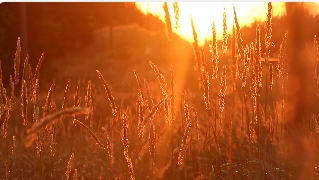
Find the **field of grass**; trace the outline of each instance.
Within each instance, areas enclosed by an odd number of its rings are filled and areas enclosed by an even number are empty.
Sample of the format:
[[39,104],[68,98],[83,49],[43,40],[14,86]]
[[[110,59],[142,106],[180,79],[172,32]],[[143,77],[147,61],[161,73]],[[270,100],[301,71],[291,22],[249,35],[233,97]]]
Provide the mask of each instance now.
[[[109,49],[108,28],[95,32],[96,39],[91,47],[84,51],[64,57],[75,61],[67,65],[64,58],[51,63],[59,74],[53,71],[45,74],[52,78],[52,84],[42,84],[41,78],[45,73],[41,71],[41,65],[45,58],[40,58],[37,67],[31,67],[27,59],[20,62],[20,40],[18,40],[16,55],[14,61],[15,72],[12,76],[10,88],[6,88],[0,82],[0,126],[1,130],[0,145],[0,179],[119,179],[276,179],[319,179],[319,173],[319,138],[318,83],[317,68],[319,51],[316,38],[313,47],[308,49],[309,58],[314,76],[309,79],[311,83],[309,92],[304,92],[312,103],[310,110],[300,117],[298,131],[288,124],[298,109],[291,110],[292,106],[291,94],[298,88],[298,84],[289,84],[294,69],[290,65],[287,47],[287,35],[283,37],[278,60],[274,62],[262,62],[260,45],[269,43],[270,39],[260,43],[260,27],[256,27],[256,40],[247,47],[242,44],[238,22],[233,33],[229,35],[229,41],[217,42],[214,29],[212,41],[205,45],[203,52],[196,42],[196,27],[193,27],[194,42],[192,46],[171,32],[169,24],[166,31],[148,32],[134,25],[114,28],[113,50]],[[271,22],[271,2],[270,4],[266,22]],[[271,37],[271,25],[266,26],[267,37]],[[221,45],[228,46],[228,51],[223,54]],[[14,96],[14,91],[21,88],[20,96]],[[173,38],[169,42],[166,37]]]

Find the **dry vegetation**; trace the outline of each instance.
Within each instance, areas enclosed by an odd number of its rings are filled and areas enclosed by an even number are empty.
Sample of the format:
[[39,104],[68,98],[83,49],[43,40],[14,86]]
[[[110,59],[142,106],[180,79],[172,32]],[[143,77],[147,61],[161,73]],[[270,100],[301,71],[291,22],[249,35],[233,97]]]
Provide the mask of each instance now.
[[[142,70],[131,69],[131,76],[136,79],[135,88],[127,89],[127,93],[134,94],[134,104],[128,104],[123,97],[113,95],[112,81],[114,76],[106,76],[101,69],[97,70],[94,79],[85,81],[67,81],[64,93],[55,94],[56,81],[52,83],[45,97],[40,94],[39,85],[41,81],[39,74],[44,55],[42,55],[34,72],[26,57],[23,65],[23,73],[19,75],[21,47],[19,38],[14,62],[15,74],[10,78],[11,86],[7,89],[0,82],[1,102],[0,175],[0,179],[220,179],[297,179],[319,179],[319,171],[317,167],[319,148],[318,135],[319,123],[319,115],[316,107],[318,99],[318,75],[317,70],[319,55],[318,44],[315,35],[313,48],[308,49],[308,63],[312,65],[311,76],[306,83],[298,86],[308,86],[310,81],[312,85],[301,97],[313,100],[311,104],[291,98],[298,87],[294,69],[290,63],[293,59],[288,42],[292,43],[289,31],[284,35],[277,62],[268,62],[270,45],[272,45],[272,6],[269,2],[265,26],[256,28],[256,40],[248,45],[243,44],[234,6],[235,23],[232,34],[227,34],[226,13],[224,13],[224,29],[222,45],[222,54],[219,54],[214,21],[212,27],[212,40],[209,47],[212,58],[205,59],[205,52],[197,43],[196,27],[192,26],[194,41],[192,45],[194,52],[194,65],[199,89],[184,89],[179,81],[184,81],[176,71],[178,64],[172,65],[164,74],[156,62],[149,61],[149,66],[157,80],[157,84],[151,84],[149,76],[141,76]],[[176,40],[172,28],[178,28],[178,3],[174,3],[175,24],[166,16],[167,37],[172,44]],[[265,28],[265,42],[260,42],[260,28]],[[15,97],[14,93],[16,86],[21,86],[21,97]],[[300,112],[295,108],[307,106],[311,107],[306,111]],[[226,62],[219,62],[226,59],[226,53],[231,54]],[[93,85],[93,80],[100,79],[100,83]],[[163,10],[169,14],[166,2]],[[261,53],[261,46],[265,46],[265,53]],[[267,62],[259,61],[263,55]],[[75,89],[70,88],[71,84],[77,85]],[[237,41],[229,41],[230,36]],[[298,152],[293,149],[303,149]],[[176,48],[174,53],[179,53]]]

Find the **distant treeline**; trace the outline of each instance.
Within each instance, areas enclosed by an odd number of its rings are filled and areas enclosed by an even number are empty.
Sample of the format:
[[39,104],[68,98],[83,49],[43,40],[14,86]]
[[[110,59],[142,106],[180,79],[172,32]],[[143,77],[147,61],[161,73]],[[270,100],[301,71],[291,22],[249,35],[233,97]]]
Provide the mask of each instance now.
[[[2,61],[4,71],[4,78],[8,79],[9,73],[13,72],[12,63],[16,47],[17,38],[21,36],[22,51],[25,53],[23,47],[27,46],[32,66],[36,64],[42,52],[45,52],[45,59],[53,59],[73,51],[77,51],[88,46],[93,40],[93,32],[103,27],[112,25],[115,26],[136,23],[145,28],[153,30],[161,26],[164,27],[163,23],[153,16],[146,16],[135,7],[135,3],[71,3],[51,3],[47,2],[35,3],[23,3],[5,2],[0,5],[0,58]],[[23,38],[23,33],[27,33],[27,45]],[[155,22],[158,26],[153,26]],[[22,63],[25,57],[22,57]]]

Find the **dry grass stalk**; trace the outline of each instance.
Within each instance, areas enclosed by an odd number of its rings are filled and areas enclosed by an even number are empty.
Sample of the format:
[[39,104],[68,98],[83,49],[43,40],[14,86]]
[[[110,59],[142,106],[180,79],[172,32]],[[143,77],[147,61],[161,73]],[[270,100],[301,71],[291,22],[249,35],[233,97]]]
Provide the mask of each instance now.
[[171,123],[173,123],[175,119],[175,97],[174,82],[174,73],[173,68],[172,66],[170,70],[171,72],[171,79],[170,83],[171,87],[171,104],[170,102],[171,106]]
[[150,112],[153,108],[154,106],[154,104],[153,100],[149,86],[146,79],[144,77],[145,96],[146,95],[145,97],[146,105]]
[[[246,76],[247,63],[245,59],[245,53],[243,43],[242,37],[241,36],[239,23],[237,17],[235,6],[233,7],[234,13],[234,19],[236,27],[236,39],[238,48],[239,62],[238,68],[239,72],[239,78],[243,80],[245,80]],[[244,87],[245,83],[243,83],[242,87]]]
[[[259,78],[258,80],[259,63],[260,61],[258,60],[259,56],[258,51],[258,45],[255,46],[256,42],[255,45],[252,41],[250,48],[251,54],[251,58],[249,66],[250,76],[251,81],[250,88],[252,101],[253,111],[253,121],[250,122],[250,135],[253,135],[254,133],[254,128],[257,121],[258,116],[257,115],[257,98],[259,95]],[[258,41],[257,39],[256,43]]]
[[[22,112],[23,124],[24,125],[26,126],[28,122],[27,119],[27,112],[28,98],[27,100],[28,92],[28,87],[27,76],[29,65],[28,67],[29,61],[29,56],[28,54],[24,62],[23,67],[23,72],[21,82],[21,108]],[[34,101],[33,99],[32,97],[32,101]]]
[[[32,82],[32,86],[30,87],[34,88],[34,87],[33,83],[37,80],[35,79],[39,79],[40,70],[44,57],[44,53],[42,53],[41,57],[39,59],[37,66],[33,75]],[[30,63],[29,66],[29,71],[30,69],[29,73],[31,74],[32,73]]]
[[265,60],[268,65],[268,60],[270,52],[272,46],[274,46],[272,40],[272,3],[270,2],[268,2],[268,8],[267,17],[264,27],[265,25]]
[[69,159],[66,170],[65,175],[65,179],[68,180],[73,167],[73,165],[74,153],[72,153]]
[[149,152],[152,158],[153,163],[154,162],[156,153],[156,127],[154,118],[152,118],[150,123],[149,130],[149,139],[148,144],[149,148]]
[[5,98],[3,96],[3,91],[4,87],[3,84],[2,69],[2,63],[0,59],[0,90],[1,104],[2,102],[1,107],[1,111],[6,103],[5,100]]
[[178,30],[180,29],[179,20],[179,7],[178,2],[173,2],[174,13],[175,17],[175,29]]
[[227,24],[227,16],[226,9],[224,6],[223,11],[223,35],[222,46],[223,54],[226,54],[227,53],[228,45],[228,39]]
[[2,109],[4,109],[4,107],[7,103],[8,98],[7,98],[6,94],[6,90],[3,85],[2,69],[1,60],[0,61],[0,91],[1,95]]
[[260,61],[261,59],[261,49],[260,34],[260,28],[258,23],[256,30],[256,40],[255,45],[256,45],[255,49],[256,53],[255,54],[256,61]]
[[52,108],[53,102],[53,90],[55,85],[55,81],[54,79],[51,85],[46,98],[44,107],[43,108],[43,117],[46,117],[50,112]]
[[15,54],[14,63],[14,76],[15,74],[14,80],[15,84],[18,84],[19,80],[19,76],[20,62],[21,50],[20,41],[20,37],[18,37],[16,50]]
[[184,159],[186,152],[186,146],[188,142],[189,132],[191,128],[192,124],[191,121],[188,121],[186,129],[185,129],[182,141],[179,152],[178,161],[177,165],[183,165],[184,163]]
[[173,36],[172,24],[171,23],[170,14],[168,9],[168,5],[167,2],[164,2],[163,7],[165,13],[165,17],[166,33],[167,38],[170,42],[172,40]]
[[157,67],[153,62],[149,61],[150,65],[154,71],[157,76],[157,78],[160,83],[160,89],[161,87],[163,97],[164,97],[168,96],[168,92],[167,85],[164,75],[160,73],[160,72]]
[[[83,123],[80,121],[76,119],[74,119],[74,122],[78,124],[84,128],[91,136],[95,141],[98,146],[99,144],[99,147],[105,150],[106,150],[105,146],[101,143],[97,136],[94,134],[92,130]],[[88,113],[91,111],[89,110],[86,112]]]
[[183,108],[184,116],[186,124],[188,124],[190,121],[190,117],[189,108],[187,96],[186,92],[184,89],[183,96]]
[[[32,86],[32,82],[29,82],[29,77],[28,79],[29,71],[29,61],[28,63],[29,59],[29,55],[27,53],[26,58],[23,65],[23,69],[21,81],[25,80],[27,90],[28,88],[29,90],[27,91],[31,91],[29,92],[27,92],[27,96],[29,97],[30,93],[32,97],[32,95],[33,91],[32,93],[32,89],[33,88],[29,89],[30,87],[30,83]],[[31,97],[31,101],[33,102],[33,100]]]
[[34,122],[38,121],[40,116],[39,115],[39,79],[36,79],[35,83],[34,84],[34,88],[32,93],[33,95],[32,94],[33,98],[31,99],[33,99],[34,109],[33,116],[33,120]]
[[23,121],[23,125],[26,126],[28,122],[27,119],[27,106],[28,102],[27,97],[27,87],[26,82],[23,78],[22,82],[21,95],[21,105],[22,115]]
[[127,116],[125,112],[124,112],[122,116],[123,123],[122,128],[122,139],[121,139],[123,147],[124,152],[124,156],[126,160],[130,175],[130,179],[133,180],[135,179],[134,174],[133,166],[131,158],[129,156],[129,144],[127,132],[128,131]]
[[163,106],[164,110],[164,115],[165,123],[168,123],[166,124],[171,125],[171,107],[170,109],[171,104],[170,97],[168,97],[164,102]]
[[219,101],[219,109],[220,113],[219,117],[221,118],[225,107],[225,99],[227,86],[226,83],[226,65],[224,65],[223,68],[221,80],[220,84]]
[[207,71],[207,65],[205,60],[204,51],[205,50],[201,49],[202,55],[202,66],[203,70],[202,75],[202,79],[203,95],[205,104],[206,108],[206,109],[210,109],[211,108],[210,99],[210,77]]
[[144,129],[143,122],[144,124],[143,115],[144,114],[143,111],[144,109],[142,103],[142,98],[140,94],[141,93],[138,93],[137,112],[138,128],[141,130],[138,132],[138,136],[141,137],[143,137]]
[[10,106],[11,105],[8,104],[4,105],[4,107],[1,113],[0,120],[0,129],[1,127],[0,131],[2,134],[3,138],[6,138],[7,136],[7,132],[8,124],[7,124],[10,117]]
[[3,86],[3,80],[2,67],[2,62],[0,59],[0,83],[1,87],[0,87],[2,90]]
[[10,105],[12,109],[14,108],[16,103],[15,102],[15,84],[14,80],[10,74],[10,83],[11,93],[10,91],[11,96],[10,101]]
[[29,63],[27,66],[28,67],[27,70],[26,80],[29,91],[28,89],[28,98],[31,99],[32,102],[34,97],[32,96],[33,94],[33,86],[35,82],[33,82],[33,76],[31,66]]
[[233,89],[235,92],[236,88],[236,84],[235,80],[237,80],[238,76],[238,65],[236,53],[237,49],[236,48],[237,45],[236,40],[236,32],[235,25],[233,25],[232,43],[231,60],[231,72],[233,79]]
[[215,23],[213,20],[212,25],[212,43],[210,45],[210,49],[212,64],[212,77],[213,79],[217,79],[218,71],[219,56],[218,53],[217,41],[216,30]]
[[274,84],[273,79],[273,72],[274,74],[273,66],[274,65],[270,64],[269,69],[269,89],[272,90],[273,86],[273,82]]
[[16,145],[16,140],[15,136],[12,136],[12,148],[11,153],[14,154],[15,153]]
[[71,108],[67,108],[60,110],[53,114],[48,115],[40,120],[41,121],[34,122],[31,128],[27,131],[28,135],[22,140],[22,144],[23,144],[27,147],[31,146],[34,140],[36,140],[36,135],[38,131],[45,127],[47,127],[51,125],[61,118],[61,116],[71,116],[79,114],[84,114],[89,112],[89,110],[85,108],[81,107],[75,107]]
[[114,149],[113,144],[110,139],[109,135],[108,135],[105,127],[102,127],[102,132],[103,130],[104,137],[106,141],[106,148],[108,152],[110,163],[111,167],[113,167],[114,163]]
[[[79,79],[76,87],[76,91],[74,95],[74,103],[73,107],[79,107],[81,102],[80,96],[79,92],[80,94],[80,81]],[[74,120],[77,119],[77,117],[78,116],[74,115]],[[72,122],[75,123],[74,121]]]
[[[164,103],[165,99],[163,99],[154,106],[148,115],[143,118],[144,119],[143,121],[143,125],[142,123],[141,127],[144,127],[147,123],[152,121],[153,118],[155,118],[155,116],[161,105]],[[137,130],[140,131],[140,129]]]
[[193,116],[194,126],[196,127],[194,127],[196,131],[196,138],[199,143],[200,141],[200,131],[199,127],[200,129],[199,125],[199,121],[197,112],[194,107],[195,106],[192,106]]
[[289,63],[287,59],[287,45],[288,31],[286,31],[283,38],[282,42],[280,46],[280,49],[278,57],[278,65],[277,63],[278,77],[281,78],[286,78],[288,77]]
[[69,92],[70,79],[68,79],[64,92],[64,94],[62,104],[61,109],[64,109],[67,105],[68,92]]
[[135,76],[139,89],[139,92],[142,99],[141,98],[143,105],[144,103],[144,92],[142,87],[143,87],[139,77],[137,73],[136,73],[134,69],[133,72]]
[[91,81],[89,79],[87,86],[87,88],[85,98],[85,107],[91,110],[91,113],[88,113],[85,117],[85,119],[90,121],[90,126],[91,128],[93,124],[91,123],[93,123],[92,118],[93,109],[94,105],[93,104],[92,89]]
[[73,178],[73,180],[78,180],[78,172],[76,168],[74,171]]
[[101,80],[107,94],[108,98],[110,102],[110,105],[112,109],[112,113],[115,118],[117,115],[117,107],[115,103],[115,100],[110,89],[103,76],[98,70],[95,71],[98,73],[99,77],[100,81]]
[[199,48],[197,36],[198,36],[195,28],[194,22],[192,17],[190,17],[192,30],[193,36],[194,43],[193,41],[192,45],[195,57],[195,70],[199,71],[198,72],[198,73],[199,82],[203,82],[201,80],[201,69],[202,71],[201,66],[202,62],[201,61],[202,58],[201,57],[200,49]]
[[313,49],[314,57],[313,55],[314,59],[314,66],[313,79],[317,80],[316,81],[316,89],[318,95],[319,93],[319,80],[318,75],[319,75],[318,71],[319,63],[319,49],[318,42],[315,34],[314,36],[314,44]]

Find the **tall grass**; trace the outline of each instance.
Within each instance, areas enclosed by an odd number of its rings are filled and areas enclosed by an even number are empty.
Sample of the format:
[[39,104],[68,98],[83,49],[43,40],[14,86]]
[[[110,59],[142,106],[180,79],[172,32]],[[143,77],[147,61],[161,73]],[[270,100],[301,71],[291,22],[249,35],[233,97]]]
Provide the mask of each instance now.
[[[135,95],[135,103],[125,103],[126,99],[118,101],[121,97],[113,96],[112,85],[108,83],[111,77],[103,76],[104,72],[97,71],[96,78],[84,82],[80,80],[76,83],[68,80],[62,93],[56,91],[57,81],[53,80],[46,94],[42,95],[40,91],[41,78],[40,72],[44,54],[40,58],[38,64],[33,72],[27,56],[23,65],[23,73],[19,75],[21,47],[19,38],[14,61],[14,76],[10,76],[10,86],[6,88],[2,82],[2,72],[0,72],[0,126],[1,130],[0,147],[1,179],[296,179],[319,179],[317,164],[318,158],[318,111],[316,107],[318,99],[318,43],[315,35],[313,49],[308,49],[309,57],[303,54],[299,33],[292,24],[283,37],[277,63],[268,61],[269,49],[272,45],[272,4],[268,2],[268,10],[265,26],[265,43],[261,42],[260,24],[256,26],[256,39],[246,45],[243,40],[234,6],[234,23],[232,34],[227,34],[226,11],[223,12],[223,31],[222,49],[223,57],[219,55],[215,24],[212,22],[212,39],[209,46],[199,47],[196,28],[191,17],[193,37],[194,65],[198,79],[198,89],[193,91],[180,87],[179,80],[175,74],[176,67],[171,66],[169,73],[164,72],[156,63],[149,61],[149,69],[157,80],[156,87],[152,87],[153,77],[143,77],[141,72],[135,71],[131,74],[136,80],[136,88],[126,90]],[[167,3],[164,3],[167,37],[174,44],[174,36]],[[174,2],[175,28],[178,29],[179,11],[178,3]],[[286,8],[293,12],[290,18],[294,19],[300,7],[288,4]],[[95,82],[98,78],[105,92],[97,92]],[[13,94],[17,86],[21,87],[20,98]],[[210,51],[211,57],[206,59],[204,51],[207,47]],[[260,62],[263,55],[267,61]],[[74,99],[69,98],[73,91]],[[263,45],[266,51],[260,50]],[[311,62],[317,66],[310,66]],[[226,58],[226,63],[221,65]]]

